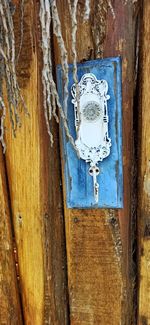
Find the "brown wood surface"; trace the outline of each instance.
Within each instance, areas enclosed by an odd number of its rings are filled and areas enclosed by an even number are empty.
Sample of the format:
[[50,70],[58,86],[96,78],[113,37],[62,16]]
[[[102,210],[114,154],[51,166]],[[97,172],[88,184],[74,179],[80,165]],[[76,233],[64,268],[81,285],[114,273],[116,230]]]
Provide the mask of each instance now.
[[19,295],[19,289],[17,281],[17,277],[15,265],[14,254],[14,248],[12,230],[11,223],[9,202],[5,175],[5,171],[4,158],[0,147],[0,325],[22,325],[22,319],[20,302]]
[[[127,1],[126,4],[119,0],[113,1],[115,20],[110,10],[108,10],[107,1],[99,1],[91,1],[92,5],[92,11],[90,21],[83,23],[83,15],[84,1],[79,1],[78,12],[78,22],[77,45],[78,62],[104,56],[105,57],[121,55],[123,61],[123,65],[122,69],[123,73],[122,79],[123,83],[123,152],[124,174],[124,209],[118,210],[85,210],[69,209],[65,208],[66,236],[68,275],[70,310],[70,319],[71,325],[104,324],[111,325],[128,324],[132,324],[133,312],[132,290],[133,286],[131,259],[132,255],[130,242],[131,242],[132,193],[131,189],[132,179],[132,167],[133,163],[132,159],[133,115],[133,104],[135,69],[135,59],[136,21],[138,9],[138,1],[135,6],[131,1]],[[66,0],[63,1],[57,0],[57,4],[62,26],[62,31],[69,57],[69,63],[72,63],[70,20],[69,13]],[[54,50],[56,63],[60,63],[60,55],[56,40],[54,37]],[[64,204],[65,202],[65,183],[63,178],[64,192]],[[64,164],[62,159],[62,171]]]
[[[65,203],[65,187],[63,178],[64,204],[66,239],[70,315],[69,315],[67,296],[65,242],[63,214],[63,206],[61,190],[60,163],[58,133],[57,126],[53,123],[55,146],[51,149],[44,119],[41,79],[42,63],[40,44],[40,31],[38,21],[39,1],[25,0],[23,34],[23,43],[17,67],[18,79],[30,116],[26,116],[20,108],[22,126],[17,132],[16,138],[11,134],[10,123],[7,117],[6,143],[7,147],[6,158],[6,172],[1,166],[0,173],[0,189],[2,193],[2,235],[8,239],[2,243],[2,260],[8,269],[7,276],[3,282],[8,290],[8,283],[12,290],[8,297],[3,290],[4,300],[2,304],[3,315],[2,324],[22,324],[12,250],[12,239],[4,173],[7,173],[13,223],[19,266],[19,285],[21,289],[21,295],[23,323],[27,325],[91,325],[95,324],[108,325],[131,325],[133,316],[133,303],[132,288],[134,284],[132,276],[132,253],[131,234],[132,206],[133,154],[133,98],[135,86],[136,66],[135,54],[136,40],[136,22],[139,2],[113,0],[114,14],[108,7],[108,0],[91,0],[92,8],[90,21],[83,22],[84,1],[80,0],[78,7],[78,35],[77,46],[78,62],[95,58],[121,55],[123,62],[123,152],[124,174],[124,209],[118,210],[106,209],[85,210],[67,209]],[[149,194],[145,191],[140,210],[143,217],[141,224],[140,240],[141,250],[140,259],[141,265],[140,300],[139,313],[140,325],[149,325],[149,293],[147,289],[147,299],[143,298],[149,283],[148,266],[149,250]],[[63,35],[68,52],[70,62],[72,63],[70,21],[67,0],[57,0]],[[146,191],[149,191],[149,173],[150,169],[147,158],[149,153],[146,138],[148,134],[148,121],[144,115],[143,123],[144,129],[142,139],[145,152],[142,156],[142,167],[140,172]],[[17,7],[14,17],[16,44],[16,50],[19,51],[20,38],[21,12],[19,1],[15,1]],[[54,39],[54,50],[55,64],[60,63],[60,55],[55,37]],[[148,25],[145,24],[145,40],[143,54],[149,50],[146,41],[148,37]],[[143,74],[145,80],[143,84],[148,93],[148,74],[145,68]],[[144,108],[148,110],[147,101],[143,91],[142,99]],[[149,15],[148,4],[145,0],[145,18]],[[143,56],[143,66],[149,63],[148,56]],[[62,179],[63,177],[63,159],[62,162]],[[11,265],[13,272],[9,273]],[[141,186],[140,193],[144,190]],[[4,269],[1,276],[4,277]]]
[[140,147],[139,158],[139,185],[138,226],[139,231],[138,235],[139,243],[139,292],[138,302],[139,306],[138,311],[138,325],[150,325],[150,109],[149,111],[150,103],[150,90],[149,92],[150,78],[149,68],[150,62],[150,23],[149,19],[150,15],[150,3],[145,0],[143,2],[143,16],[141,28],[142,28],[142,50],[140,64],[140,70],[141,74],[140,83],[140,94],[141,98],[140,101],[141,107],[139,127],[139,143]]
[[[65,250],[64,229],[61,194],[60,187],[60,173],[58,153],[58,136],[55,134],[57,144],[53,152],[50,148],[49,139],[47,133],[43,111],[42,96],[41,75],[42,63],[38,20],[39,10],[38,6],[39,2],[26,0],[24,6],[23,44],[17,67],[18,78],[22,93],[28,109],[29,116],[25,116],[23,111],[20,110],[22,126],[18,131],[15,139],[11,133],[9,120],[7,118],[6,145],[7,145],[6,162],[13,218],[13,223],[18,257],[20,281],[22,303],[24,318],[24,324],[29,325],[43,325],[49,324],[64,325],[68,323],[67,297],[66,289],[65,260]],[[20,8],[19,4],[14,17],[14,21],[16,40],[16,51],[18,50],[20,42]]]

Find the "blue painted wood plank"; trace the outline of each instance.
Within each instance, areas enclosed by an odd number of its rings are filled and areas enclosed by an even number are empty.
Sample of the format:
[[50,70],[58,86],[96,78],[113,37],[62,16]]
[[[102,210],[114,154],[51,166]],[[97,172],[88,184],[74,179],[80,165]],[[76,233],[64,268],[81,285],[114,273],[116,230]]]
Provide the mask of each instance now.
[[[66,137],[64,130],[62,125],[63,148],[64,154],[64,171],[65,175],[67,207],[72,208],[123,208],[123,178],[122,155],[122,112],[121,79],[121,61],[120,57],[115,57],[113,58],[99,59],[85,62],[78,65],[78,79],[80,80],[85,73],[93,73],[98,80],[105,79],[108,83],[108,94],[110,98],[107,104],[108,105],[109,125],[108,124],[109,133],[112,143],[110,150],[110,155],[105,159],[99,163],[100,173],[98,176],[99,190],[99,201],[97,206],[95,203],[93,192],[93,178],[88,174],[89,165],[83,160],[78,158],[72,146]],[[73,77],[73,65],[69,65],[69,92],[67,116],[70,133],[76,140],[76,135],[74,117],[74,107],[71,101],[72,100],[71,91],[71,87],[74,82]],[[63,74],[61,65],[57,65],[57,85],[61,104],[63,105]]]

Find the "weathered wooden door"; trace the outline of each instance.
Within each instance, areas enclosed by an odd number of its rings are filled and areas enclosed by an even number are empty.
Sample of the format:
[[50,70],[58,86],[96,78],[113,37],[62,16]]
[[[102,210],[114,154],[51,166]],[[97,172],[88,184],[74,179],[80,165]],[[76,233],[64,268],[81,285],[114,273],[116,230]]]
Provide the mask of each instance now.
[[[21,127],[17,130],[15,138],[12,133],[8,111],[9,98],[5,82],[3,82],[3,98],[1,95],[1,140],[3,129],[3,100],[6,106],[5,136],[6,150],[5,156],[0,147],[0,308],[0,325],[42,325],[46,324],[59,325],[125,325],[150,325],[150,175],[150,133],[149,129],[150,117],[149,107],[150,97],[149,91],[150,33],[150,0],[104,0],[78,1],[77,16],[77,59],[72,52],[72,26],[68,0],[59,0],[55,1],[15,0],[0,0],[1,37],[8,34],[9,18],[5,10],[10,6],[13,19],[16,53],[16,70],[20,89],[28,110],[27,116],[20,108]],[[51,35],[50,44],[52,51],[52,67],[54,79],[56,74],[56,66],[62,62],[62,54],[60,44],[66,48],[69,64],[75,59],[79,62],[100,58],[122,56],[122,101],[123,123],[123,171],[124,207],[120,209],[68,209],[66,203],[61,134],[57,123],[52,119],[50,126],[54,137],[54,143],[51,147],[44,114],[44,101],[42,77],[43,66],[42,37],[39,14],[42,5],[46,7],[46,3],[53,5],[53,10],[57,9],[60,21],[56,20],[56,25],[51,25]],[[0,47],[0,60],[7,66],[5,48]],[[1,68],[0,73],[2,81],[5,77]],[[62,36],[56,34],[61,26]],[[2,45],[8,42],[6,37]],[[85,18],[85,13],[90,16]]]

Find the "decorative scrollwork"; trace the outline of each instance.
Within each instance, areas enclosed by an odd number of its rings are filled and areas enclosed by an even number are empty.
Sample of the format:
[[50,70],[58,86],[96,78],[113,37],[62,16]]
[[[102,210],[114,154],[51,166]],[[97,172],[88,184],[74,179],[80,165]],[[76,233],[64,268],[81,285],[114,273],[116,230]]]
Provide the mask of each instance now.
[[71,89],[72,97],[73,97],[72,102],[74,104],[75,118],[75,122],[77,133],[77,138],[75,143],[80,155],[80,158],[91,164],[90,165],[90,169],[91,167],[93,172],[89,174],[93,176],[94,186],[94,191],[95,201],[98,202],[98,184],[96,180],[97,173],[96,172],[98,163],[110,155],[111,140],[108,135],[108,123],[109,121],[107,109],[107,102],[111,97],[107,94],[108,90],[108,84],[106,80],[97,80],[96,76],[92,73],[88,73],[83,75],[78,85],[73,84]]

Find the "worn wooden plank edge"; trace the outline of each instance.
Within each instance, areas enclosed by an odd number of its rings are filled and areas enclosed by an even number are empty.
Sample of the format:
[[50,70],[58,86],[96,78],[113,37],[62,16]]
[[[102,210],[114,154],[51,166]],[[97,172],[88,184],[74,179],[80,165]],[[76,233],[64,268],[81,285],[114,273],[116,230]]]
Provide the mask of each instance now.
[[15,262],[14,247],[12,228],[11,219],[11,212],[9,202],[9,196],[7,184],[6,179],[6,172],[4,158],[2,151],[2,148],[0,148],[0,302],[1,300],[0,307],[0,324],[4,324],[21,325],[23,324],[23,320],[21,308],[20,293],[20,289],[18,285],[17,274]]
[[139,159],[138,170],[138,325],[146,325],[150,324],[150,267],[149,269],[150,263],[150,140],[150,127],[149,129],[150,122],[150,118],[149,107],[150,103],[149,86],[149,69],[150,57],[149,52],[150,48],[149,43],[150,26],[149,22],[150,8],[148,2],[144,0],[142,3],[141,21],[141,25],[142,33],[140,37],[141,46],[140,51],[139,88],[139,115],[138,136],[139,146],[138,155]]

